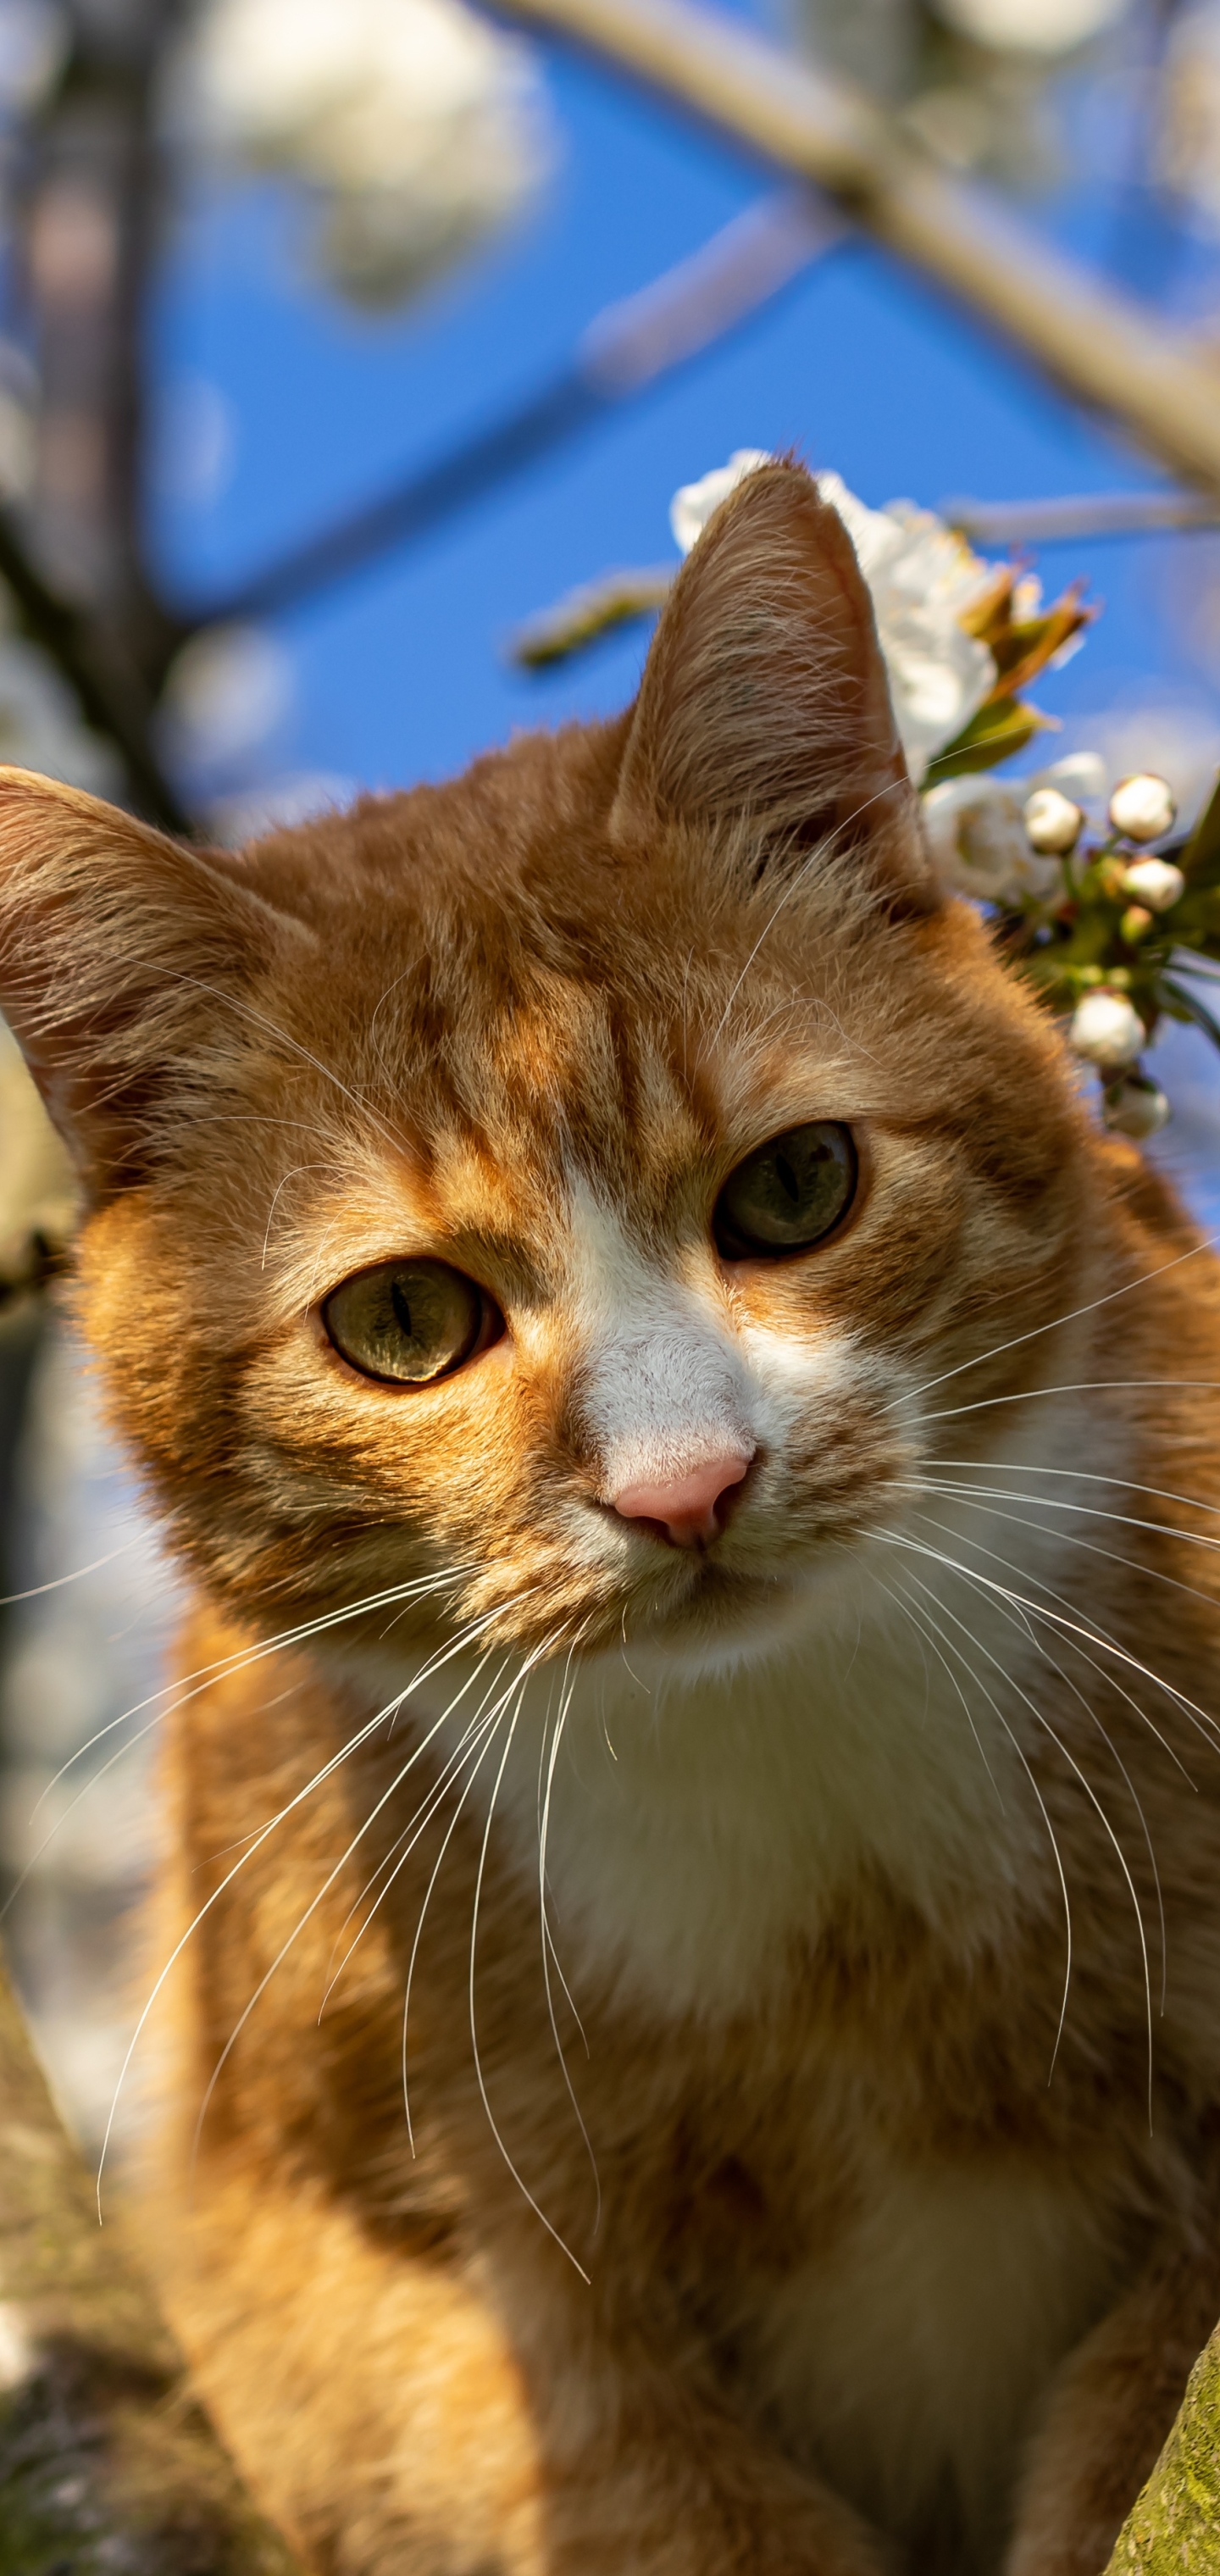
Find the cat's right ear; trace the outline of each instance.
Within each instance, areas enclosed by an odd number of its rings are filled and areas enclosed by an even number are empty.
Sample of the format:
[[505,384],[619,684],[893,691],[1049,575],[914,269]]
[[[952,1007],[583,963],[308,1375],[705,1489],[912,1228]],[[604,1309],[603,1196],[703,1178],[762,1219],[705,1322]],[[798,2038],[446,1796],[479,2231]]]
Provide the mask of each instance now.
[[225,853],[205,857],[79,790],[21,770],[0,767],[0,1009],[16,1036],[48,1110],[94,1200],[139,1179],[202,1095],[206,1057],[214,1072],[217,1029],[242,1005],[242,992],[275,957],[313,946],[313,934],[244,887]]
[[844,522],[807,472],[792,462],[773,461],[748,473],[715,512],[683,565],[662,613],[633,712],[609,828],[621,845],[645,843],[665,823],[684,823],[742,853],[834,851],[867,869],[887,897],[910,909],[933,910],[939,899],[919,830],[917,807],[896,729],[869,593]]

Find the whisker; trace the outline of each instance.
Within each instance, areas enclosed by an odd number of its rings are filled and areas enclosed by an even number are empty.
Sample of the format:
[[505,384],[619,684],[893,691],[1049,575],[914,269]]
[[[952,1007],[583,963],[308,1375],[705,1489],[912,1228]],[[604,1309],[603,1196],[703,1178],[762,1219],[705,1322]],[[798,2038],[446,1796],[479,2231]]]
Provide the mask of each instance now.
[[[446,1720],[437,1719],[382,1793],[294,1927],[247,2002],[214,2067],[197,2118],[193,2151],[196,2155],[210,2102],[223,2069],[245,2026],[276,1972],[340,1875],[353,1854]],[[407,1693],[403,1690],[379,1712],[378,1723],[401,1704]]]
[[173,979],[182,985],[222,1002],[282,1043],[331,1083],[360,1115],[379,1128],[386,1139],[399,1148],[408,1145],[409,1140],[374,1108],[349,1088],[333,1069],[301,1042],[238,995],[184,974],[178,974]]
[[583,2022],[574,2001],[551,1931],[547,1910],[547,1882],[546,1863],[553,1787],[559,1750],[575,1688],[572,1663],[585,1629],[583,1625],[572,1641],[564,1674],[563,1687],[547,1765],[545,1798],[539,1818],[539,1904],[544,1985],[551,2032],[564,2083],[588,2158],[594,2183],[595,2203],[593,2234],[596,2239],[600,2226],[602,2199],[599,2170],[588,2130],[576,2095],[558,2027],[550,1970],[552,1961],[587,2058],[591,2055]]
[[[214,1682],[242,1675],[259,1662],[330,1630],[390,1597],[400,1597],[405,1589],[414,1598],[445,1589],[454,1577],[449,1572],[394,1589],[393,1595],[371,1596],[250,1647],[239,1649],[184,1678],[195,1685],[171,1699],[176,1684],[167,1683],[100,1727],[83,1745],[77,1747],[43,1788],[30,1814],[31,1823],[60,1782],[98,1744],[147,1708],[154,1707],[155,1714],[121,1744],[96,1771],[91,1773],[26,1861],[0,1910],[0,1924],[18,1899],[41,1858],[82,1802],[124,1757],[135,1750],[161,1723],[178,1714]],[[157,1700],[168,1700],[170,1705],[155,1709]]]
[[410,2002],[416,1963],[430,1901],[451,1841],[459,1823],[465,1804],[496,1734],[501,1717],[515,1686],[515,1682],[491,1711],[484,1730],[484,1741],[444,1834],[425,1892],[410,1954],[404,1996],[401,2054],[401,2066],[405,2120],[412,2157],[416,2152],[408,2083],[408,2031]]
[[284,1173],[277,1185],[270,1204],[263,1243],[260,1269],[266,1271],[271,1229],[279,1197],[291,1181],[305,1172],[334,1170],[338,1168],[335,1163],[309,1162],[292,1168]]
[[477,1870],[472,1912],[468,1988],[469,2020],[476,2076],[484,2111],[498,2148],[509,2171],[529,2206],[587,2286],[590,2278],[529,2189],[508,2150],[493,2114],[487,2090],[478,2049],[475,1990],[476,1952],[479,1908],[495,1807],[507,1763],[510,1756],[529,1675],[529,1665],[524,1671],[509,1725],[489,1803]]
[[[1164,2014],[1167,1983],[1167,1938],[1163,1892],[1159,1869],[1143,1805],[1129,1771],[1101,1718],[1075,1682],[1030,1625],[1034,1613],[1022,1609],[1019,1615],[1021,1631],[1060,1678],[1094,1726],[1124,1781],[1139,1819],[1151,1867],[1159,1921],[1161,1964],[1161,2013]],[[1077,1643],[1070,1646],[1106,1684],[1115,1691],[1150,1730],[1193,1788],[1184,1768],[1160,1732],[1128,1691]],[[980,1541],[968,1539],[964,1543],[1015,1574],[1023,1570]],[[944,1535],[957,1536],[929,1515],[918,1515],[933,1527],[940,1527]],[[1002,1615],[1012,1618],[1015,1614],[1006,1611]]]
[[[937,1470],[945,1468],[991,1473],[999,1472],[1028,1475],[1035,1473],[1102,1485],[1170,1502],[1220,1518],[1220,1505],[1169,1489],[1156,1488],[1125,1476],[1110,1476],[1094,1471],[988,1458],[983,1461],[937,1457],[933,1462]],[[1190,1533],[1177,1532],[1184,1537]]]
[[[1090,1506],[1061,1504],[1056,1498],[972,1486],[939,1479],[928,1479],[909,1488],[970,1506],[991,1519],[997,1518],[1040,1535],[1059,1539],[1062,1533],[1047,1522],[1031,1518],[1014,1508],[1020,1500],[1047,1511],[1078,1511],[1091,1518]],[[1067,1534],[1074,1551],[1090,1554],[1185,1595],[1212,1610],[1220,1609],[1217,1597],[1162,1570],[1072,1532]],[[1162,1525],[1144,1522],[1127,1515],[1099,1512],[1095,1517],[1164,1535]],[[1172,1535],[1187,1541],[1192,1534],[1175,1530]],[[1030,1574],[1028,1580],[1042,1582]]]
[[[1053,1396],[1104,1391],[1220,1391],[1220,1381],[1184,1380],[1158,1377],[1145,1379],[1095,1380],[1048,1385],[1006,1394],[999,1394],[962,1405],[920,1415],[921,1422],[926,1423],[962,1418],[978,1411],[1041,1400]],[[963,1367],[981,1366],[983,1359],[998,1356],[998,1351],[980,1355],[979,1360],[963,1363]],[[923,1390],[916,1389],[909,1398],[895,1401],[911,1400]],[[1197,1249],[1212,1249],[1210,1241]],[[929,1386],[937,1385],[941,1380],[931,1380]],[[960,1373],[955,1370],[945,1373],[950,1376]],[[1012,1345],[1000,1345],[1001,1352]],[[1043,1332],[1053,1327],[1039,1327]],[[1074,1320],[1070,1315],[1061,1321]]]
[[[336,1932],[319,2015],[320,2019],[330,1995],[400,1873],[467,1758],[473,1739],[481,1733],[485,1709],[510,1658],[504,1657],[460,1737],[425,1796],[361,1890]],[[384,1874],[385,1881],[338,1966],[330,1973],[337,1947],[350,1923]],[[424,1741],[430,1744],[439,1728],[447,1724],[465,1693],[479,1677],[491,1659],[490,1652],[481,1658],[472,1676],[462,1685]]]
[[[1022,1745],[994,1696],[960,1647],[947,1635],[930,1609],[923,1614],[934,1633],[941,1638],[990,1706],[1021,1765],[1045,1825],[1057,1873],[1064,1910],[1066,1947],[1064,1980],[1057,2027],[1048,2073],[1048,2087],[1052,2080],[1065,2027],[1073,1963],[1073,1932],[1070,1899],[1063,1861],[1055,1831],[1040,1788]],[[929,1601],[935,1602],[974,1645],[984,1652],[981,1640],[939,1600],[939,1596],[913,1572],[910,1578]]]
[[135,1547],[148,1542],[151,1533],[146,1529],[139,1529],[127,1540],[90,1563],[62,1575],[0,1597],[0,1610],[40,1598],[107,1568]]
[[[1113,1672],[1107,1672],[1080,1644],[1074,1644],[1073,1649],[1129,1706],[1166,1752],[1191,1789],[1197,1793],[1197,1786],[1176,1752],[1145,1709],[1126,1689]],[[1033,1584],[1064,1609],[1072,1608],[1068,1599],[1039,1577],[992,1550],[985,1548],[981,1542],[967,1537],[962,1542],[991,1557],[993,1561]],[[1024,1520],[1021,1516],[983,1504],[973,1506],[991,1518],[1015,1521],[1016,1525],[1043,1532],[1043,1524]],[[1117,1650],[1117,1640],[1098,1623],[1098,1641],[1111,1650]],[[941,1529],[943,1535],[958,1537],[956,1531],[932,1520],[930,1515],[916,1514],[920,1518],[928,1518],[930,1525]],[[1124,1565],[1134,1562],[1116,1556],[1109,1550],[1095,1551]],[[1205,1734],[1204,1740],[1216,1750],[1211,1737]],[[933,1486],[932,1491],[940,1493],[944,1489]],[[1192,1719],[1197,1731],[1199,1721]],[[1171,1690],[1171,1684],[1162,1686]],[[1188,1590],[1192,1587],[1176,1586]]]
[[996,1793],[1002,1813],[1007,1813],[1002,1791],[993,1771],[971,1710],[956,1676],[935,1639],[926,1629],[920,1629],[919,1616],[906,1596],[895,1591],[874,1574],[873,1579],[888,1598],[894,1601],[915,1626],[924,1643],[930,1646],[943,1668],[958,1697],[984,1767]]
[[[1152,2121],[1154,2051],[1152,1995],[1147,1940],[1139,1898],[1125,1854],[1107,1814],[1083,1770],[1055,1728],[1010,1674],[1007,1679],[1038,1725],[1045,1731],[1075,1776],[1095,1810],[1116,1855],[1132,1899],[1143,1961],[1147,2019],[1148,2065],[1148,2103],[1150,2130]],[[897,1543],[927,1556],[963,1578],[977,1591],[1011,1601],[1021,1599],[990,1578],[905,1535]],[[997,1671],[1003,1670],[982,1639],[972,1635],[972,1642]],[[1057,1620],[1058,1614],[1041,1609],[1039,1605],[1021,1604],[1047,1620]],[[946,1617],[952,1618],[956,1615],[942,1602]]]
[[457,1567],[388,1588],[284,1630],[270,1638],[237,1648],[175,1681],[166,1682],[95,1731],[85,1743],[77,1747],[43,1789],[32,1815],[73,1767],[118,1727],[181,1688],[183,1695],[160,1715],[174,1715],[212,1681],[229,1679],[276,1652],[288,1650],[363,1613],[406,1598],[422,1598],[460,1580],[469,1569]]
[[[572,1643],[564,1676],[563,1694],[547,1766],[545,1801],[539,1819],[539,1882],[544,1974],[553,2035],[566,2079],[567,2067],[555,2022],[548,1961],[553,1961],[565,1999],[571,2012],[587,2058],[590,2054],[583,2023],[566,1978],[550,1928],[546,1907],[546,1855],[549,1837],[551,1798],[559,1749],[575,1687],[574,1679],[569,1685],[571,1664],[588,1623],[583,1623]],[[583,2119],[569,2081],[568,2088],[578,2121],[584,2133]],[[600,2186],[594,2162],[594,2175],[598,2190],[598,2209],[600,2217]],[[607,1735],[606,1740],[613,1759],[618,1760]]]
[[1200,1253],[1213,1248],[1214,1238],[1208,1235],[1181,1253],[1111,1290],[1036,1327],[1030,1328],[976,1356],[940,1373],[907,1392],[882,1410],[893,1410],[957,1376],[1101,1309],[1174,1270]]
[[[1057,1626],[1085,1639],[1104,1653],[1122,1663],[1165,1695],[1176,1708],[1193,1722],[1213,1750],[1220,1741],[1220,1724],[1176,1685],[1165,1680],[1104,1630],[1083,1624],[1063,1611],[1048,1611],[1040,1605],[1025,1604],[1038,1609],[1040,1615]],[[1015,1601],[1021,1597],[997,1585],[996,1591]],[[1051,1599],[1063,1598],[1052,1593],[1049,1586],[1042,1584]],[[949,1566],[953,1561],[944,1556],[941,1561]],[[957,1565],[953,1570],[966,1571]]]
[[278,1827],[342,1765],[383,1723],[390,1703],[362,1726],[265,1825],[204,1902],[166,1960],[143,2007],[123,2059],[110,2108],[99,2157],[96,2182],[99,2222],[101,2217],[101,2182],[120,2095],[140,2038],[165,1983],[191,1938],[237,1876]]

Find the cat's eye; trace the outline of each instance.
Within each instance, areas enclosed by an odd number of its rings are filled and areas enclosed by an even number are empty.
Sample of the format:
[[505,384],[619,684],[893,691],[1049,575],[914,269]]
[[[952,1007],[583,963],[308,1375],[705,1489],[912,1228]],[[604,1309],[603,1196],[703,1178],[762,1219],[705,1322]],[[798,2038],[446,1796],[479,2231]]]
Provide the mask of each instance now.
[[713,1222],[716,1244],[726,1259],[773,1258],[811,1247],[830,1233],[850,1207],[857,1185],[857,1157],[850,1129],[837,1122],[814,1122],[789,1129],[754,1152],[730,1176],[717,1201]]
[[323,1319],[331,1342],[348,1362],[366,1376],[391,1385],[424,1385],[447,1375],[499,1336],[503,1320],[484,1290],[444,1262],[422,1259],[390,1261],[351,1277],[332,1292],[323,1305]]

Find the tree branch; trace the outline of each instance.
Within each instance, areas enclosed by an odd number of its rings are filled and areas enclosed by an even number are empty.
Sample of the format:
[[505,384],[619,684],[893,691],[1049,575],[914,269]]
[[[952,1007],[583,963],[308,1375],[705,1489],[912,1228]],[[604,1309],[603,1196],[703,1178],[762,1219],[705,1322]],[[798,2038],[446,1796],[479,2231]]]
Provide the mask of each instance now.
[[1213,486],[1220,485],[1220,376],[1171,326],[1069,258],[1005,208],[995,193],[950,174],[908,140],[861,91],[787,53],[746,24],[688,0],[494,0],[495,14],[573,42],[689,111],[753,155],[821,186],[882,242],[924,271],[991,327],[999,329],[1077,400],[1100,408],[1180,475]]

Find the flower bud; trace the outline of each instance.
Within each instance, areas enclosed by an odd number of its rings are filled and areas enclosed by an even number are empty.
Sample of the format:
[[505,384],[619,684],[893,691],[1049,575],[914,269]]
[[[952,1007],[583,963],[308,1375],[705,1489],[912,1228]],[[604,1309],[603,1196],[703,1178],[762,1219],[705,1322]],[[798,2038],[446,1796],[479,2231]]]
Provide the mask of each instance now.
[[1113,829],[1126,838],[1142,843],[1153,841],[1171,830],[1176,817],[1176,802],[1167,781],[1152,773],[1136,773],[1120,781],[1111,797],[1108,810]]
[[1129,946],[1137,946],[1153,926],[1154,916],[1144,905],[1132,904],[1124,911],[1119,925],[1121,939]]
[[939,783],[920,800],[933,865],[945,890],[1019,909],[1024,899],[1044,900],[1061,882],[1057,862],[1031,849],[1020,806],[1009,784],[987,773],[972,773]]
[[1032,848],[1040,854],[1065,856],[1074,849],[1085,820],[1082,808],[1052,785],[1037,788],[1027,799],[1022,809],[1025,828]]
[[1150,856],[1136,861],[1124,870],[1123,891],[1137,903],[1158,914],[1173,907],[1185,892],[1185,878],[1180,868],[1168,861]]
[[1145,1042],[1144,1024],[1128,999],[1122,994],[1104,987],[1087,992],[1078,1003],[1068,1034],[1073,1051],[1105,1070],[1120,1071],[1135,1061]]
[[1103,1114],[1106,1127],[1138,1142],[1158,1132],[1166,1123],[1170,1115],[1170,1105],[1163,1091],[1147,1077],[1128,1077],[1106,1089]]

